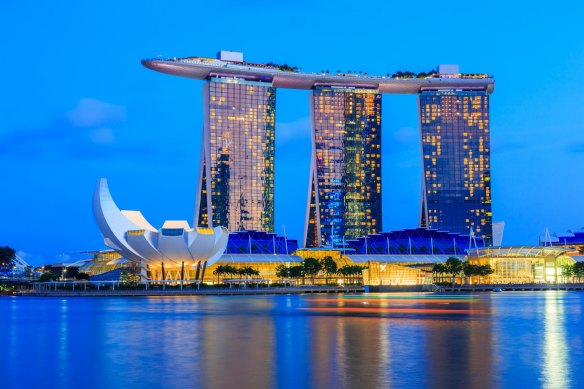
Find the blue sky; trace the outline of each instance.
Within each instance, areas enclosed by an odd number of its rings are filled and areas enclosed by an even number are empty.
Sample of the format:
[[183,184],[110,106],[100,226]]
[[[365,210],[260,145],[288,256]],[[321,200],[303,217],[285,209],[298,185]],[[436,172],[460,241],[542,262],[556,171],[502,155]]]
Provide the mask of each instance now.
[[[138,209],[157,227],[166,219],[185,219],[191,222],[193,217],[202,123],[201,81],[178,78],[150,71],[139,65],[142,58],[158,56],[212,56],[220,49],[243,51],[248,61],[286,63],[311,71],[361,70],[370,74],[384,74],[399,70],[428,71],[440,63],[459,63],[463,72],[493,74],[497,83],[491,102],[493,219],[506,221],[504,244],[535,244],[548,226],[552,232],[584,227],[584,127],[582,87],[584,83],[584,42],[581,26],[584,5],[574,0],[549,3],[496,1],[486,2],[298,1],[167,1],[148,4],[113,1],[58,1],[29,3],[11,0],[0,2],[0,36],[2,87],[0,110],[0,245],[14,246],[31,264],[67,260],[67,253],[105,248],[91,213],[91,194],[98,178],[107,177],[115,200],[122,209]],[[421,171],[416,96],[383,96],[383,192],[384,230],[417,226]],[[308,91],[277,91],[276,217],[277,233],[285,226],[289,236],[302,239],[310,153]]]

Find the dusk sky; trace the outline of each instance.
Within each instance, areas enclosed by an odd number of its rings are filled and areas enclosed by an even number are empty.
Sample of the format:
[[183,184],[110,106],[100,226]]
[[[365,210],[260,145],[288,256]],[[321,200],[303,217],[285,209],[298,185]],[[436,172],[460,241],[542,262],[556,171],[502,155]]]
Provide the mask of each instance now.
[[[557,1],[540,7],[536,2],[491,1],[403,2],[220,0],[209,2],[158,1],[155,6],[107,0],[97,2],[75,1],[28,2],[0,0],[0,37],[2,86],[0,118],[0,244],[14,247],[31,265],[72,260],[63,254],[106,248],[92,217],[91,200],[97,179],[107,177],[114,200],[123,209],[139,210],[157,228],[167,219],[193,220],[203,117],[202,92],[203,82],[156,73],[141,66],[140,59],[152,57],[213,56],[219,50],[243,51],[246,61],[285,63],[310,71],[359,71],[382,75],[400,70],[427,71],[442,63],[459,63],[462,72],[492,74],[496,84],[491,99],[493,221],[506,221],[503,245],[536,244],[547,228],[560,232],[584,227],[584,96],[584,33],[582,29],[583,4],[576,1]],[[419,215],[421,167],[416,95],[384,95],[382,116],[383,230],[416,227]],[[277,94],[276,133],[276,232],[302,240],[307,195],[310,152],[309,91],[279,90]]]

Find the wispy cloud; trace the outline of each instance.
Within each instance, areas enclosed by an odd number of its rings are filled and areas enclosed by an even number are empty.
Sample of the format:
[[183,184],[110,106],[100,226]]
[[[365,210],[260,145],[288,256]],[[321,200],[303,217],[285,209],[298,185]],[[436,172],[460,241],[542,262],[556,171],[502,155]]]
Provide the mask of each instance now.
[[75,108],[44,126],[38,128],[14,130],[4,134],[0,134],[0,144],[3,148],[0,158],[22,159],[38,161],[47,160],[62,160],[71,159],[75,160],[94,159],[127,158],[162,158],[171,156],[175,159],[182,154],[179,149],[167,144],[139,141],[120,140],[117,135],[122,131],[127,121],[126,111],[123,106],[107,103],[94,99],[87,98],[79,101]]
[[584,143],[580,142],[581,143],[576,143],[568,145],[567,145],[566,149],[571,152],[574,153],[581,154],[579,153],[584,153]]

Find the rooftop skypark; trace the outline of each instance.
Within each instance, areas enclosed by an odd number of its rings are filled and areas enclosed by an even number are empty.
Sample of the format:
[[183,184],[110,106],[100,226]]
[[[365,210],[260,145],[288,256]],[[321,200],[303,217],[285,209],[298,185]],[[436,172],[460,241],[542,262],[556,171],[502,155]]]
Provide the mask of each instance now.
[[277,64],[270,62],[263,64],[244,61],[242,53],[220,51],[216,58],[196,57],[143,59],[142,63],[145,67],[168,74],[197,79],[208,79],[212,77],[236,77],[259,81],[272,82],[274,87],[297,89],[311,89],[316,86],[323,85],[329,85],[352,86],[379,89],[379,93],[416,94],[424,90],[438,88],[455,88],[469,90],[486,90],[488,94],[493,92],[494,86],[494,78],[487,74],[468,74],[460,73],[457,65],[442,65],[427,72],[398,71],[381,76],[371,75],[365,72],[352,70],[331,72],[325,69],[320,72],[305,72],[299,67],[286,64]]

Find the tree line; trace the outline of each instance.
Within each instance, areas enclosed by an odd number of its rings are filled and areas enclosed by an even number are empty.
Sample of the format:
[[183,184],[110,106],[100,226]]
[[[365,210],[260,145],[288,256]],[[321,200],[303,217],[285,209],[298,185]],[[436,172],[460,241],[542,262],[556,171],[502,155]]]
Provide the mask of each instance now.
[[451,277],[451,283],[453,287],[456,282],[456,278],[459,277],[465,276],[467,279],[474,276],[486,277],[494,273],[494,269],[489,264],[483,265],[478,265],[472,264],[467,261],[464,262],[455,257],[449,257],[445,263],[438,263],[433,266],[433,273],[435,274],[435,278],[447,276]]
[[217,282],[219,283],[220,276],[230,276],[231,278],[234,276],[241,276],[247,278],[251,276],[259,276],[260,274],[259,270],[256,269],[249,266],[240,267],[240,268],[229,265],[218,265],[212,273],[217,276]]
[[301,279],[310,278],[313,284],[316,277],[321,271],[325,277],[325,282],[328,283],[328,280],[333,276],[338,275],[355,284],[359,279],[365,266],[353,265],[345,265],[339,268],[338,268],[337,264],[331,256],[324,256],[321,260],[311,257],[305,258],[302,264],[287,267],[287,265],[281,264],[276,267],[276,276],[281,279],[290,278],[303,278]]
[[584,275],[584,261],[580,261],[573,264],[567,264],[560,267],[562,271],[561,276],[564,277],[573,282],[577,279],[577,282],[582,282]]

